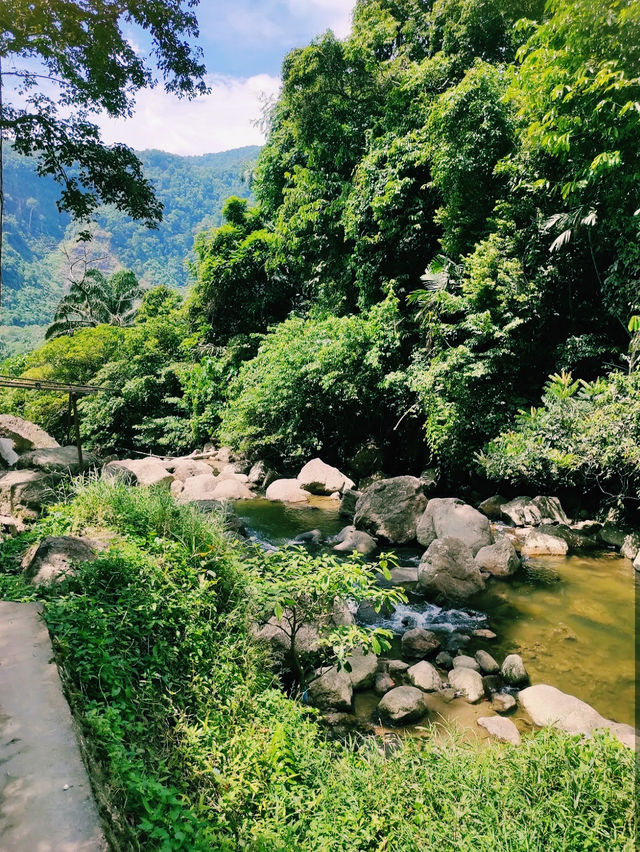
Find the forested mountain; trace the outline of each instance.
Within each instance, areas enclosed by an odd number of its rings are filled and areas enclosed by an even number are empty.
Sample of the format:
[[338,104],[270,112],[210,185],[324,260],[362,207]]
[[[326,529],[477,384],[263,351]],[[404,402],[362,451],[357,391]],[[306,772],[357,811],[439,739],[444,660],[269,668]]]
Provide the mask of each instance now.
[[71,224],[69,214],[58,212],[56,204],[60,189],[53,179],[38,177],[32,160],[20,156],[9,149],[5,151],[5,252],[2,271],[4,290],[2,324],[21,326],[46,323],[50,320],[75,268],[86,263],[107,271],[123,266],[132,270],[147,284],[185,285],[187,278],[186,259],[192,249],[194,234],[208,227],[220,224],[222,201],[231,194],[249,196],[248,176],[260,148],[248,146],[240,149],[201,156],[183,157],[155,150],[140,153],[146,175],[153,183],[165,208],[163,221],[157,230],[150,230],[113,209],[104,207],[99,212],[91,243],[77,244],[75,238],[78,227]]

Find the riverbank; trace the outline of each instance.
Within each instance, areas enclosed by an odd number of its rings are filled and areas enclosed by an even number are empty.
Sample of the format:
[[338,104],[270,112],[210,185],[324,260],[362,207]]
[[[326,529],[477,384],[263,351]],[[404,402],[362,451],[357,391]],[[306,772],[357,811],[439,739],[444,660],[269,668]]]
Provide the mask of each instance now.
[[[633,848],[633,754],[605,734],[587,740],[549,731],[525,737],[520,748],[496,743],[484,750],[457,737],[397,741],[382,751],[375,736],[356,748],[325,740],[313,711],[285,697],[277,688],[260,652],[250,640],[245,615],[248,582],[239,548],[224,533],[217,513],[206,518],[188,506],[176,506],[167,493],[98,482],[79,489],[72,502],[56,507],[27,533],[3,545],[0,579],[4,596],[21,594],[46,598],[46,617],[69,687],[69,696],[95,761],[94,777],[110,806],[109,820],[119,848],[188,850],[281,849],[371,850],[385,848],[406,852],[420,848],[470,848],[530,850],[602,848],[624,850]],[[23,578],[18,558],[27,543],[45,535],[96,534],[99,529],[112,535],[110,549],[52,588],[35,591]]]

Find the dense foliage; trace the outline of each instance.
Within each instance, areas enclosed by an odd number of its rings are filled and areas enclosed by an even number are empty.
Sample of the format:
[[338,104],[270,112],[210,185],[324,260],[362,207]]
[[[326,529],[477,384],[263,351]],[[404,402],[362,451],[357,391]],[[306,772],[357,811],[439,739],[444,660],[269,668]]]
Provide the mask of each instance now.
[[392,749],[380,748],[376,738],[353,745],[326,741],[311,710],[283,696],[262,653],[250,640],[246,614],[251,578],[241,550],[223,532],[221,520],[175,505],[168,494],[100,482],[78,488],[71,503],[57,505],[31,532],[0,547],[0,596],[34,598],[36,593],[20,576],[19,560],[24,547],[37,536],[109,530],[113,535],[109,549],[95,561],[82,564],[73,576],[40,591],[45,600],[45,616],[76,716],[82,727],[114,849],[177,852],[314,849],[332,852],[433,849],[581,852],[586,849],[632,850],[634,842],[634,755],[607,734],[585,739],[548,730],[525,737],[520,747],[495,743],[487,748],[442,732],[398,740]]

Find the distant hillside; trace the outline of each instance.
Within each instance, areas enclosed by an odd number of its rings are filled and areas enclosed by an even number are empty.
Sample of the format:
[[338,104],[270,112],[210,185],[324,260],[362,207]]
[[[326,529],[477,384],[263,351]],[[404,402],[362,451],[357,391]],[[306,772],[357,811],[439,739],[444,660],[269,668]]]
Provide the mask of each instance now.
[[[260,149],[254,145],[225,152],[191,157],[178,156],[155,150],[140,152],[146,174],[153,182],[165,206],[164,219],[158,230],[148,230],[111,208],[103,208],[98,215],[95,237],[91,243],[78,245],[74,239],[76,230],[68,215],[59,213],[55,204],[61,188],[51,179],[38,177],[32,160],[19,156],[10,150],[5,152],[4,176],[6,200],[2,322],[6,327],[48,324],[71,275],[85,262],[107,270],[123,266],[132,269],[148,283],[184,286],[188,280],[185,259],[192,249],[194,233],[220,223],[222,202],[230,195],[250,196],[248,175]],[[22,337],[17,328],[3,336],[11,349],[17,349],[9,342]],[[22,336],[31,340],[31,334]]]

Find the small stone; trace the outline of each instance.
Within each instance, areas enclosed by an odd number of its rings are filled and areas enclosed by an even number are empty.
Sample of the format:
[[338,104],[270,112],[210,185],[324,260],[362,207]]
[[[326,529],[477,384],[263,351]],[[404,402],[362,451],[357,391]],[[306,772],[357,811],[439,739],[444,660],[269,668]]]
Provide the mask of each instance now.
[[487,674],[495,674],[500,671],[500,667],[495,659],[487,652],[483,650],[479,650],[475,655],[475,659],[482,671]]
[[446,703],[449,703],[454,700],[456,696],[456,692],[451,686],[443,688],[439,693],[439,697]]
[[410,666],[409,664],[401,660],[389,660],[387,663],[387,670],[390,675],[395,678],[401,678],[408,670]]
[[516,745],[521,745],[521,740],[520,733],[515,725],[511,720],[498,716],[480,717],[477,721],[478,725],[486,729],[491,736],[501,741]]
[[503,683],[502,678],[498,675],[485,675],[482,679],[486,696],[490,698],[503,687]]
[[528,682],[529,677],[523,662],[521,656],[517,654],[512,654],[507,656],[503,662],[501,669],[502,676],[506,683],[514,686]]
[[459,655],[453,658],[453,668],[466,668],[471,669],[478,672],[480,671],[480,667],[478,663],[474,658],[467,655]]
[[458,692],[462,693],[466,700],[472,703],[478,703],[484,696],[484,688],[482,679],[479,673],[469,668],[459,667],[452,670],[449,674],[449,681],[451,686]]
[[517,704],[516,699],[511,695],[507,693],[495,693],[491,699],[491,707],[496,713],[503,714],[507,714],[516,708]]
[[394,724],[406,724],[421,719],[427,712],[424,694],[420,689],[412,686],[399,686],[386,693],[378,705],[378,711],[381,717]]
[[493,631],[489,629],[484,628],[480,628],[473,631],[473,636],[479,638],[490,640],[497,638],[497,634]]
[[396,684],[391,676],[388,672],[378,672],[375,679],[374,686],[374,690],[376,694],[381,695],[385,694],[396,686]]

